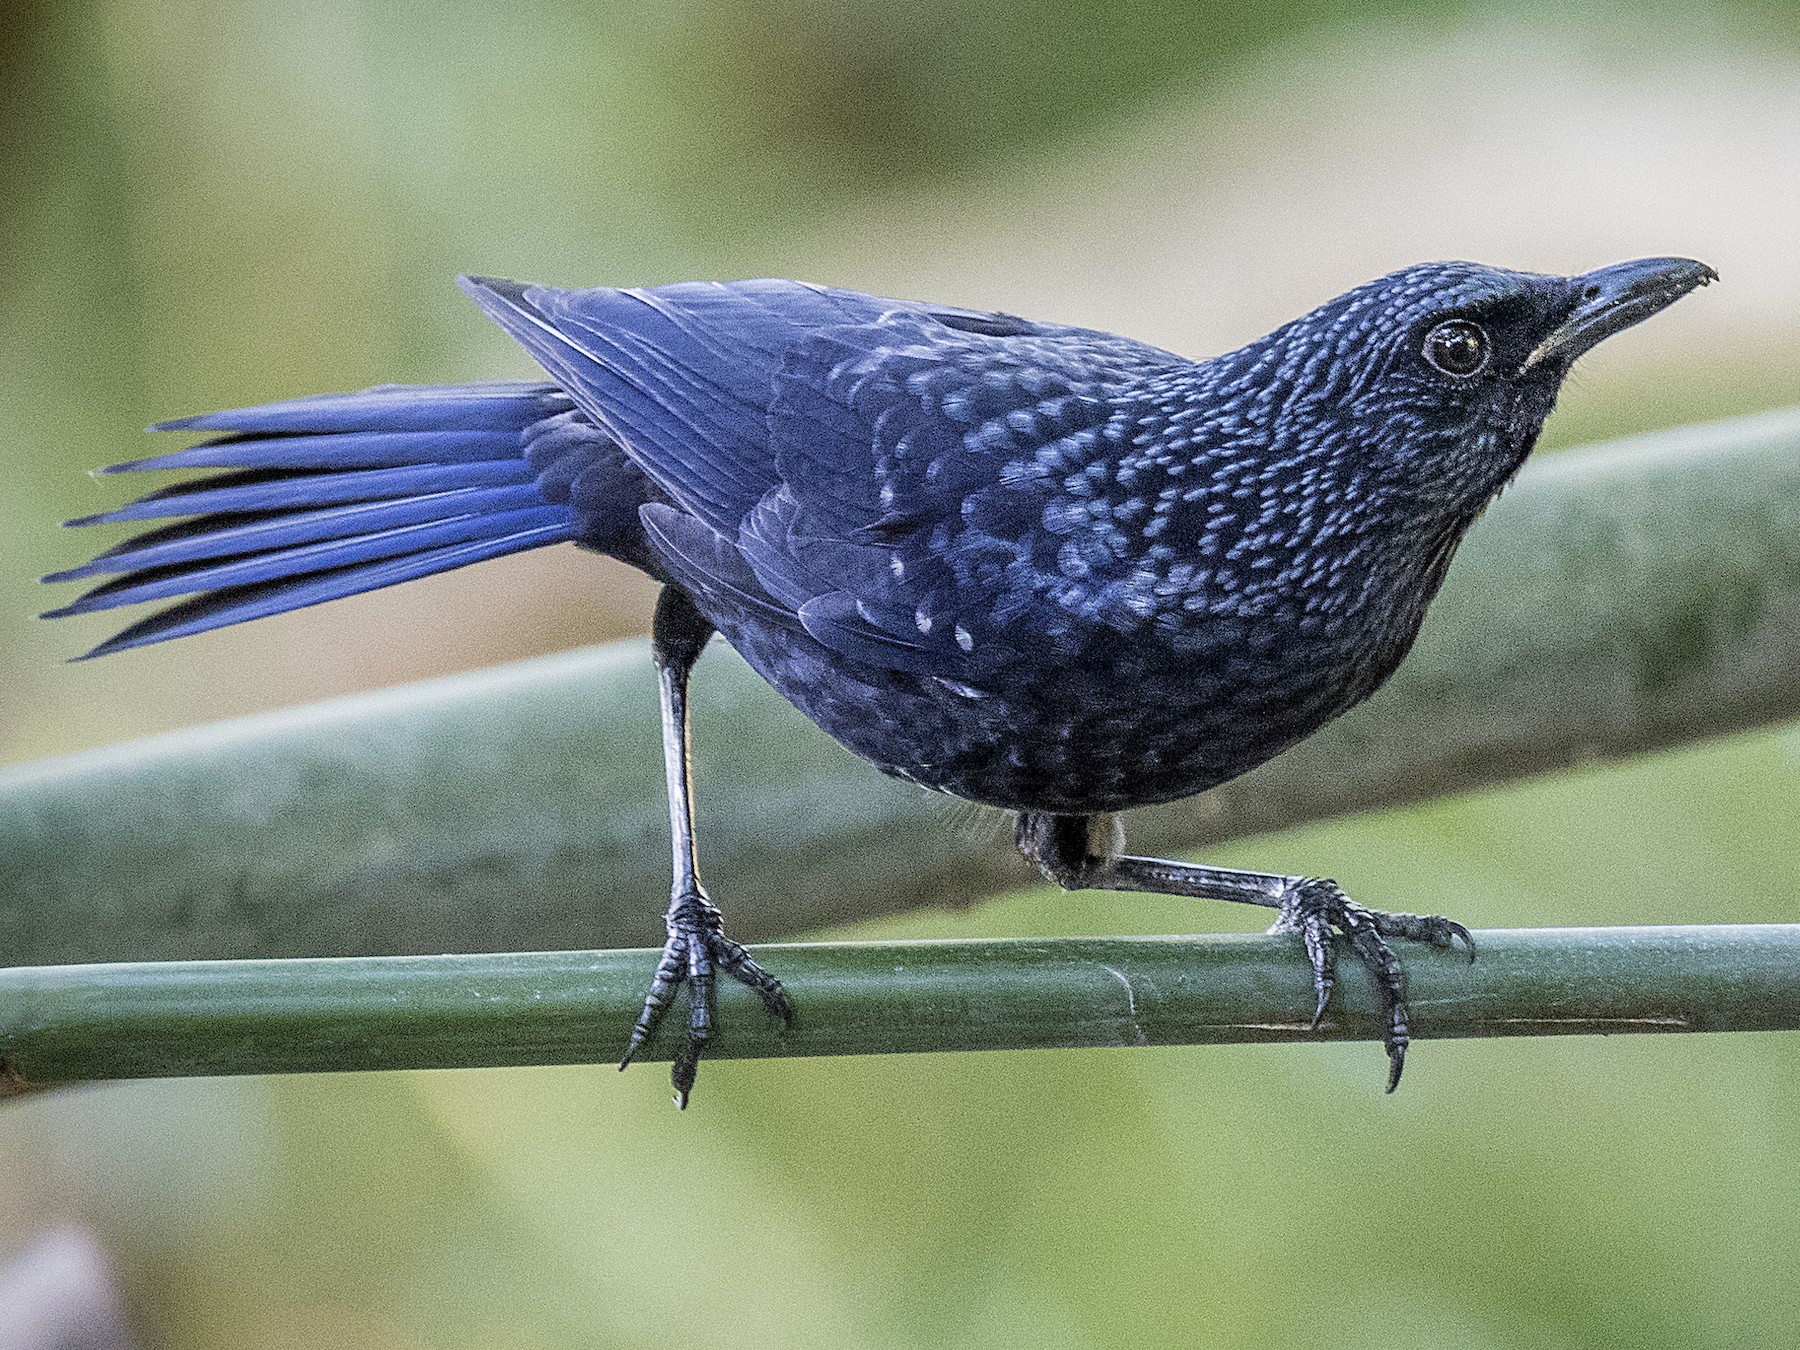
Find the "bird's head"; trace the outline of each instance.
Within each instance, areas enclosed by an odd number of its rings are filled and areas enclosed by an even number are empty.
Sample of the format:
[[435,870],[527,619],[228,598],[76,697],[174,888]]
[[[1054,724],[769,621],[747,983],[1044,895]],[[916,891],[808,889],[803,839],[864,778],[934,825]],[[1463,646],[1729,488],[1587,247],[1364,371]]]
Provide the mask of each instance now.
[[1459,262],[1416,265],[1356,288],[1270,335],[1291,381],[1289,411],[1329,407],[1349,434],[1343,447],[1386,485],[1414,502],[1472,518],[1509,479],[1528,455],[1574,361],[1596,344],[1659,311],[1717,276],[1711,267],[1691,259],[1653,257],[1573,276],[1539,275]]

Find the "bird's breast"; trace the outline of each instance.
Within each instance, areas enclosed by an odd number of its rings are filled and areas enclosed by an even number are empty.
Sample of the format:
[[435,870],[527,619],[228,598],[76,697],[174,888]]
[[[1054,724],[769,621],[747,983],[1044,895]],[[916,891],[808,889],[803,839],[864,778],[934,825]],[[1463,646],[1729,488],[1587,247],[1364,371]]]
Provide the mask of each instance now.
[[1305,632],[1289,615],[1214,621],[1208,642],[1159,640],[1156,631],[1095,633],[1087,644],[1020,646],[1016,660],[972,680],[891,670],[854,662],[818,645],[742,626],[726,634],[760,674],[830,735],[886,771],[954,795],[999,807],[1079,813],[1122,810],[1191,795],[1243,773],[1285,749],[1370,693],[1398,660],[1392,645],[1337,631]]

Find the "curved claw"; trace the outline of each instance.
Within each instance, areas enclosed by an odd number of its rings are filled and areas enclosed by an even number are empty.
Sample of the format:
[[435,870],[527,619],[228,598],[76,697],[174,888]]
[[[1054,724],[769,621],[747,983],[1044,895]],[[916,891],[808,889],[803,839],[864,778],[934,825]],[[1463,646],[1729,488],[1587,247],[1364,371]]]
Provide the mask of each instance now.
[[690,1041],[677,1054],[671,1068],[671,1081],[673,1089],[673,1101],[676,1109],[684,1111],[687,1107],[698,1070],[699,1048]]
[[718,967],[751,988],[759,995],[767,1012],[781,1021],[785,1032],[792,1032],[795,1021],[795,1010],[791,1000],[779,980],[765,972],[751,957],[743,945],[720,934],[713,957]]
[[1391,1095],[1397,1088],[1403,1072],[1406,1049],[1405,1042],[1389,1046],[1388,1051],[1390,1063],[1389,1072],[1385,1092]]
[[1477,952],[1475,941],[1469,929],[1463,925],[1454,921],[1446,921],[1450,930],[1452,944],[1459,940],[1465,945],[1471,965],[1475,960]]
[[656,1031],[673,1000],[677,989],[683,981],[695,942],[686,928],[671,925],[668,940],[660,957],[645,998],[643,1009],[634,1024],[619,1066],[621,1071],[628,1067],[642,1047]]
[[1316,997],[1315,1011],[1311,1023],[1311,1029],[1316,1030],[1321,1023],[1335,984],[1335,969],[1336,953],[1328,923],[1320,915],[1312,915],[1301,921],[1302,936],[1313,972]]

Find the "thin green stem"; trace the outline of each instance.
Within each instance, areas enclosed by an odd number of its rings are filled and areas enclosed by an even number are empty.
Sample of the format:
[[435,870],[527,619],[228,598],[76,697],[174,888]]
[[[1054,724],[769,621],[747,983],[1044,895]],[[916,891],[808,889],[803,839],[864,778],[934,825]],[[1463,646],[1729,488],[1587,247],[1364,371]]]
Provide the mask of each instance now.
[[[0,1091],[113,1078],[605,1062],[617,1057],[657,955],[652,949],[495,955],[118,964],[0,970]],[[1340,991],[1320,1027],[1311,1029],[1312,981],[1295,938],[1231,937],[780,945],[757,948],[757,956],[785,979],[800,1011],[797,1025],[784,1037],[748,989],[727,981],[719,990],[723,1031],[708,1057],[739,1058],[1000,1049],[1379,1039],[1383,1022],[1361,964],[1342,962]],[[1423,1038],[1645,1032],[1800,1029],[1800,924],[1490,931],[1478,934],[1481,956],[1472,964],[1459,953],[1408,949],[1414,1035]],[[642,1058],[668,1058],[669,1041],[659,1037]]]

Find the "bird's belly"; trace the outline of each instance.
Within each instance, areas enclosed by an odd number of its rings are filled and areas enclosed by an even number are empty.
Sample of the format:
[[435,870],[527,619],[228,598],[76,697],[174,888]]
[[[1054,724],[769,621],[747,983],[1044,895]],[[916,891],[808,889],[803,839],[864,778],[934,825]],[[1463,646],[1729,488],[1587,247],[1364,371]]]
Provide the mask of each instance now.
[[1273,656],[1231,651],[1197,659],[1115,642],[1106,650],[983,687],[861,665],[810,642],[727,628],[726,635],[765,679],[831,736],[884,771],[966,799],[1007,809],[1086,813],[1124,810],[1191,795],[1245,772],[1298,741],[1371,691],[1387,672],[1371,670],[1366,654],[1316,643],[1276,644]]

